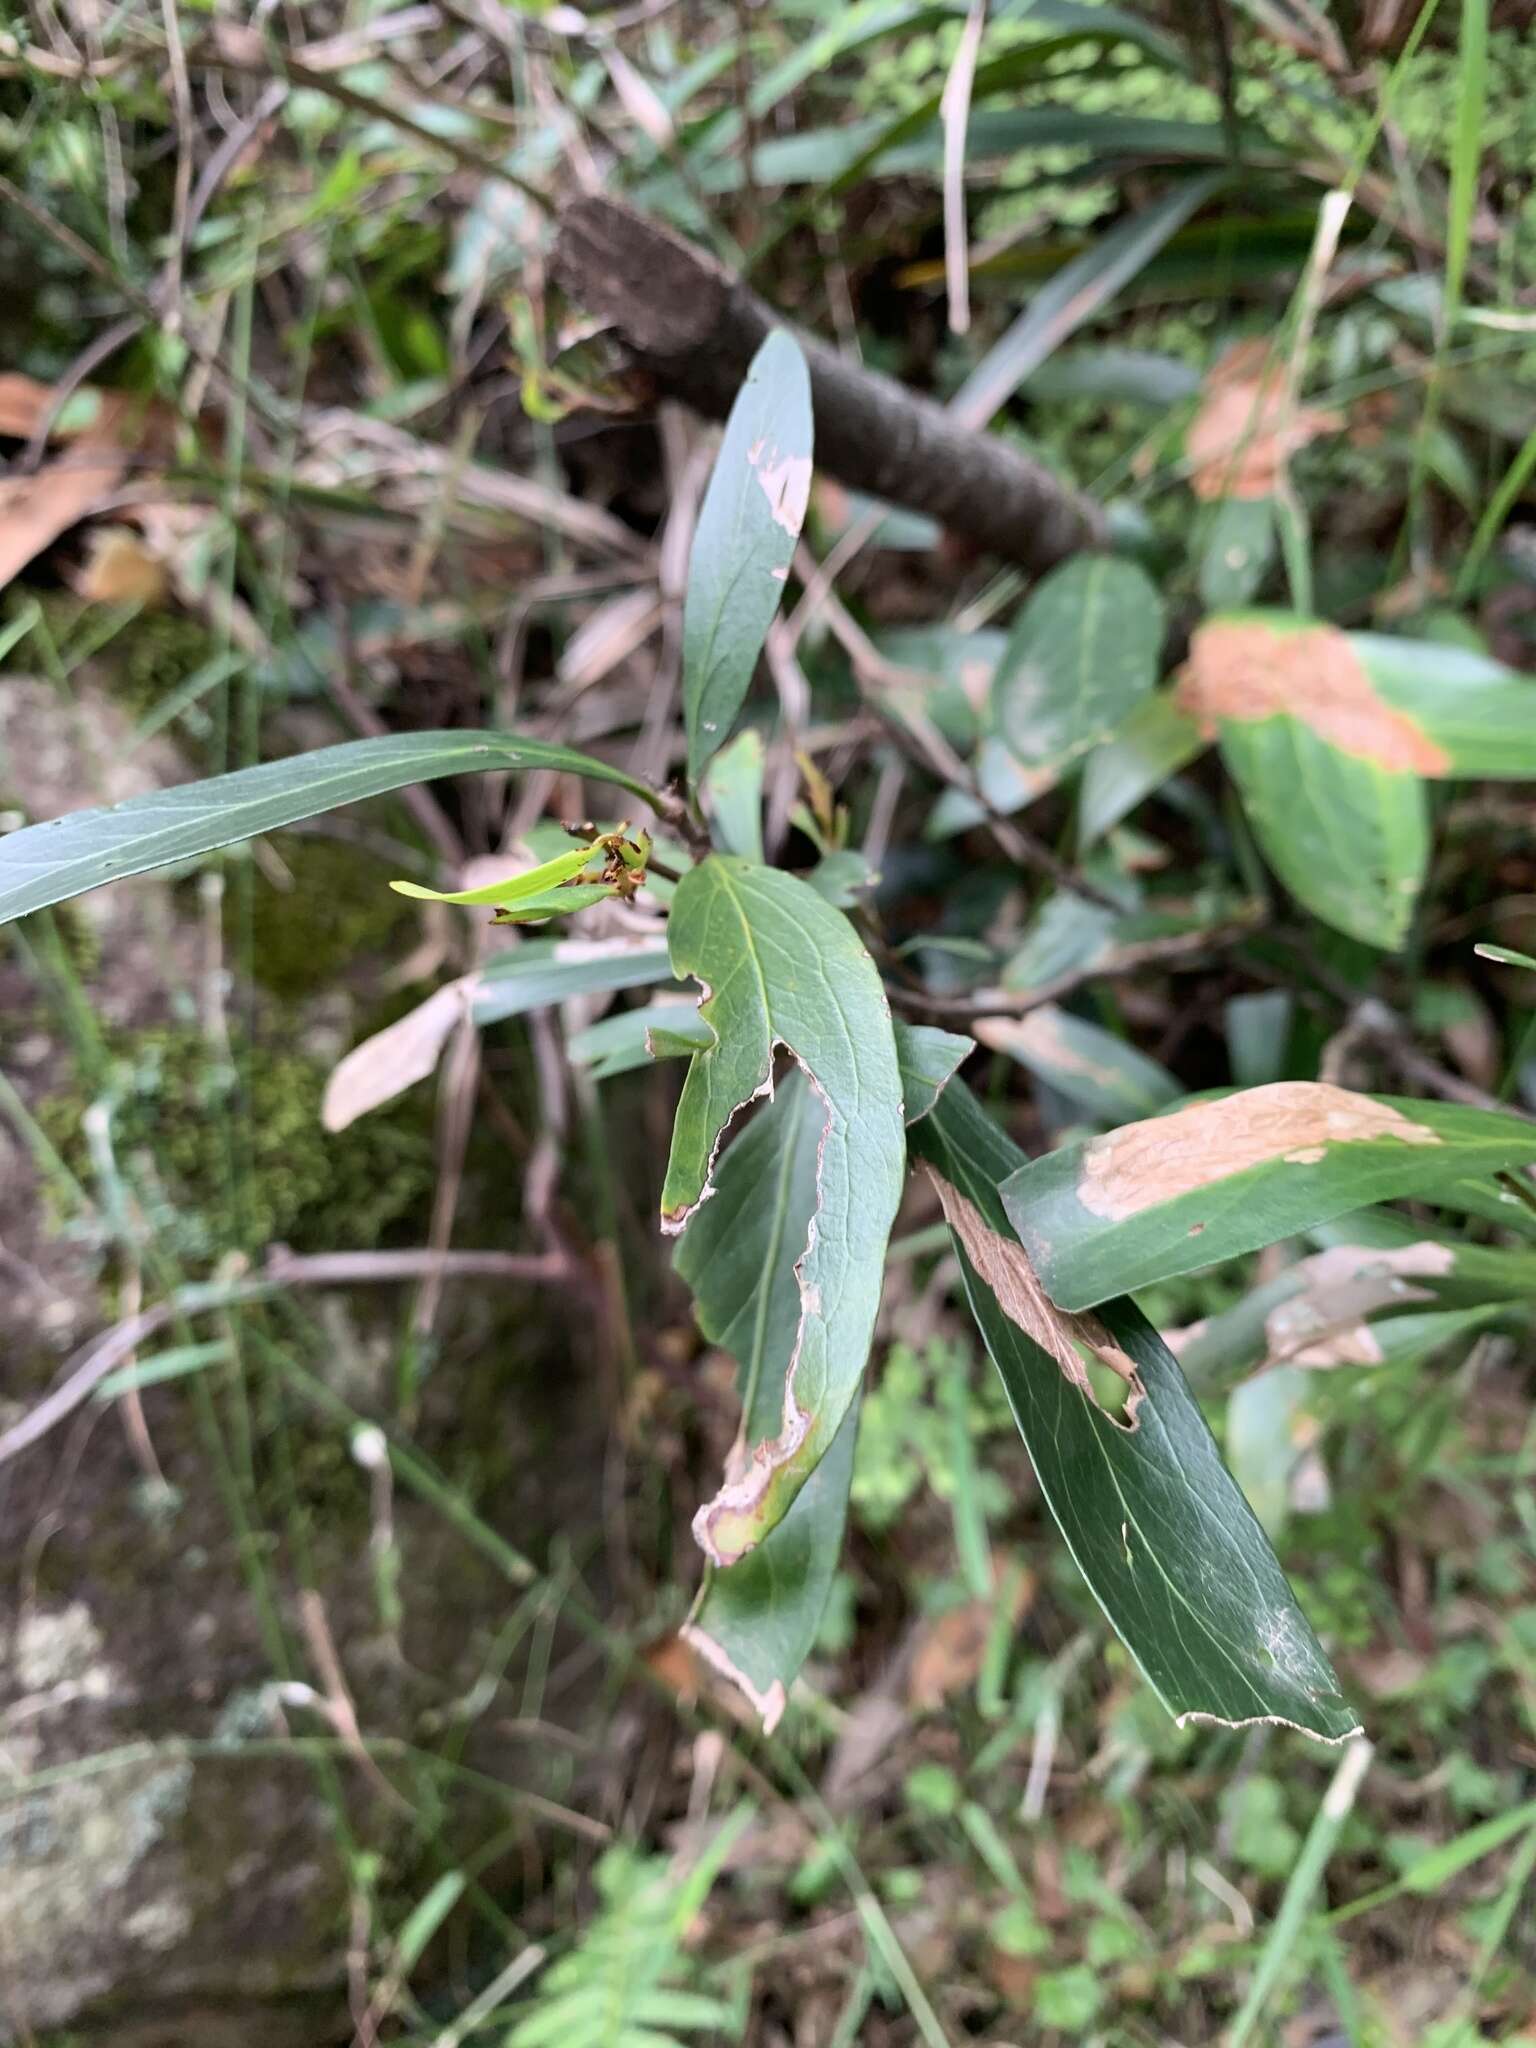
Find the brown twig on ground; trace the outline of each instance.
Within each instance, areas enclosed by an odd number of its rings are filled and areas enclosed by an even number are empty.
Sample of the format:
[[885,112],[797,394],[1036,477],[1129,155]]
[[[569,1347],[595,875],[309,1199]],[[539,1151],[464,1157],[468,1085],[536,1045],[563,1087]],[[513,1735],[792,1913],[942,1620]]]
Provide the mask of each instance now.
[[67,1364],[63,1378],[48,1395],[0,1437],[0,1465],[19,1455],[79,1408],[110,1373],[126,1363],[146,1340],[181,1317],[263,1299],[290,1288],[409,1281],[437,1272],[456,1277],[480,1277],[523,1284],[556,1283],[573,1278],[573,1266],[560,1254],[531,1255],[492,1251],[391,1250],[299,1256],[278,1247],[255,1274],[220,1285],[189,1288],[121,1322],[88,1343]]
[[1406,1078],[1430,1094],[1471,1107],[1526,1120],[1530,1117],[1518,1104],[1506,1101],[1445,1068],[1416,1045],[1408,1022],[1381,1000],[1369,997],[1355,1004],[1343,1027],[1325,1047],[1322,1058],[1324,1079],[1341,1080],[1356,1049],[1375,1048]]
[[[1080,549],[1102,545],[1105,530],[1097,508],[1033,461],[999,439],[960,427],[938,404],[871,370],[846,362],[826,345],[797,331],[809,365],[814,403],[817,465],[851,488],[929,515],[983,548],[1038,573]],[[585,195],[563,208],[553,258],[553,274],[570,297],[614,327],[637,364],[667,393],[708,417],[724,418],[761,342],[772,328],[788,324],[737,277],[674,232],[604,195]]]

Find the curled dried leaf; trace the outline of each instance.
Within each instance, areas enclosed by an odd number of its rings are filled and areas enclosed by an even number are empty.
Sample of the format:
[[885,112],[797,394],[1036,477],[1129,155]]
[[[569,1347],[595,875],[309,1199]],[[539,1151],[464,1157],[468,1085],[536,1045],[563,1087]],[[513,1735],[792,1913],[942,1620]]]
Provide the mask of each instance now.
[[1301,1284],[1297,1292],[1274,1306],[1264,1321],[1268,1364],[1283,1363],[1314,1369],[1382,1362],[1383,1351],[1366,1318],[1386,1308],[1435,1300],[1431,1290],[1411,1284],[1414,1279],[1448,1275],[1455,1267],[1454,1249],[1429,1240],[1398,1247],[1333,1246],[1302,1261],[1295,1271]]
[[449,1038],[469,1012],[479,976],[469,975],[448,983],[407,1014],[356,1046],[340,1061],[328,1079],[322,1102],[322,1123],[327,1132],[337,1132],[434,1073]]
[[1384,769],[1433,777],[1447,774],[1451,765],[1449,755],[1406,714],[1384,702],[1345,633],[1325,624],[1284,632],[1259,619],[1217,619],[1197,629],[1175,693],[1179,707],[1196,720],[1207,737],[1214,737],[1223,721],[1256,721],[1284,715],[1300,720],[1328,745]]
[[1076,1194],[1080,1205],[1095,1216],[1120,1221],[1256,1167],[1277,1161],[1301,1165],[1318,1163],[1332,1144],[1389,1138],[1413,1145],[1438,1145],[1438,1132],[1409,1118],[1391,1104],[1320,1082],[1279,1082],[1191,1105],[1167,1115],[1135,1122],[1091,1141],[1085,1148]]

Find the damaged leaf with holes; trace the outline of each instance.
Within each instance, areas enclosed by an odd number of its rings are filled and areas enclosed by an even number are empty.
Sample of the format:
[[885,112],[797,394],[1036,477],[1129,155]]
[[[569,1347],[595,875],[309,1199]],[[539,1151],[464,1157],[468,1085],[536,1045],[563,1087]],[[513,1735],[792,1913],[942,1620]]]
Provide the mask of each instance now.
[[1015,1230],[998,1191],[1023,1165],[1023,1156],[959,1081],[951,1083],[909,1138],[939,1195],[961,1268],[967,1299],[1003,1384],[1047,1502],[1088,1585],[1156,1691],[1176,1717],[1234,1724],[1275,1720],[1331,1743],[1349,1738],[1359,1724],[1251,1509],[1226,1467],[1175,1359],[1131,1301],[1105,1299],[1094,1314],[1062,1311],[1048,1296],[1038,1267]]
[[[825,1112],[805,1073],[795,1068],[723,1155],[714,1178],[715,1191],[680,1239],[675,1266],[694,1293],[697,1318],[705,1336],[737,1360],[742,1403],[741,1447],[767,1439],[778,1429],[800,1324],[799,1265],[807,1253],[818,1204],[817,1170]],[[841,1548],[853,1470],[859,1408],[855,1397],[823,1457],[782,1519],[749,1554],[727,1568],[712,1567],[683,1635],[704,1658],[745,1693],[771,1733],[784,1711],[790,1686],[814,1644]],[[927,1114],[972,1046],[971,1040],[936,1028],[896,1024],[895,1041],[907,1122]]]
[[774,1088],[776,1052],[782,1048],[804,1072],[819,1116],[814,1207],[795,1272],[798,1318],[775,1431],[756,1440],[740,1439],[720,1490],[695,1516],[694,1534],[713,1565],[734,1565],[779,1525],[831,1446],[856,1396],[872,1337],[888,1237],[901,1193],[904,1166],[903,1085],[889,1008],[877,971],[849,921],[804,881],[735,856],[713,855],[691,870],[678,886],[667,934],[673,971],[704,986],[700,1013],[714,1042],[692,1058],[678,1106],[662,1197],[662,1228],[679,1232],[715,1190],[715,1156],[739,1111]]

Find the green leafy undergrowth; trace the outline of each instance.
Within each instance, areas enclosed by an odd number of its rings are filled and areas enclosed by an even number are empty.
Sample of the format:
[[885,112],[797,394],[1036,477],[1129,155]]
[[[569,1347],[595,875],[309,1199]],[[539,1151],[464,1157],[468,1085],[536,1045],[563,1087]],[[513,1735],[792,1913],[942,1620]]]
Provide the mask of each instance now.
[[984,1469],[963,1476],[958,1468],[943,1385],[944,1377],[955,1372],[967,1377],[972,1391],[965,1411],[971,1437],[977,1445],[1012,1431],[1005,1395],[993,1375],[979,1378],[972,1370],[965,1346],[937,1337],[920,1349],[902,1342],[893,1344],[863,1400],[850,1503],[858,1523],[875,1535],[890,1529],[910,1506],[925,1482],[941,1500],[950,1501],[962,1476],[974,1479],[986,1514],[1000,1518],[1011,1505],[1002,1476]]
[[646,1856],[622,1843],[606,1851],[594,1874],[601,1905],[577,1944],[545,1971],[530,2008],[506,2036],[507,2048],[566,2048],[582,2042],[605,2048],[676,2048],[679,2038],[736,2027],[739,2017],[729,2002],[696,1989],[700,1974],[684,1946],[691,1924],[707,1899],[725,1855],[749,1815],[743,1809],[735,1822],[728,1821],[693,1870],[681,1873],[671,1859]]
[[[336,1136],[325,1134],[318,1119],[327,1063],[307,1054],[235,1039],[230,1062],[220,1062],[199,1030],[176,1026],[126,1036],[113,1050],[111,1079],[103,1098],[110,1109],[110,1142],[116,1170],[183,1258],[202,1259],[233,1249],[256,1252],[277,1241],[301,1250],[371,1247],[428,1201],[433,1177],[430,1129],[420,1106],[401,1107]],[[88,1189],[99,1177],[81,1119],[86,1103],[74,1090],[59,1090],[41,1099],[35,1112],[42,1130]]]

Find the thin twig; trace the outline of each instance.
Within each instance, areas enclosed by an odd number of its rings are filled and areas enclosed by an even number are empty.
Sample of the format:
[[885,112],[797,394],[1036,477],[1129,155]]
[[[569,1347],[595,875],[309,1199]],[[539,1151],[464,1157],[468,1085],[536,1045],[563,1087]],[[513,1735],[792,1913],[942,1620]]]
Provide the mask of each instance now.
[[177,141],[170,247],[164,279],[159,291],[168,330],[175,333],[181,324],[180,301],[184,258],[191,229],[190,205],[193,173],[195,125],[189,77],[179,26],[177,0],[162,0],[161,12],[166,40]]
[[948,323],[951,333],[965,335],[970,326],[969,249],[964,176],[968,122],[974,78],[986,21],[987,0],[972,0],[941,96],[940,115],[943,128],[943,206]]
[[560,1254],[518,1254],[494,1251],[437,1252],[429,1249],[296,1255],[280,1248],[271,1253],[260,1272],[245,1279],[185,1287],[170,1298],[119,1323],[78,1350],[67,1363],[60,1383],[30,1412],[0,1436],[0,1464],[4,1464],[41,1439],[89,1399],[100,1382],[131,1357],[142,1343],[182,1317],[263,1300],[288,1289],[402,1282],[421,1279],[438,1270],[457,1278],[478,1277],[525,1285],[562,1283],[572,1278],[571,1264]]

